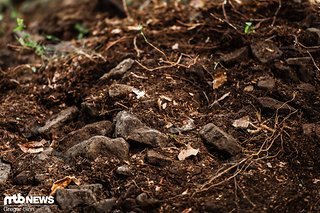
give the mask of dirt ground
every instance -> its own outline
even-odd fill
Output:
[[[212,1],[200,0],[172,1],[150,0],[128,1],[127,10],[120,4],[97,0],[57,1],[24,1],[14,5],[4,5],[1,9],[0,36],[0,163],[11,166],[7,177],[0,184],[1,202],[6,195],[49,195],[55,182],[71,175],[73,181],[62,188],[69,189],[78,185],[98,184],[102,187],[96,197],[96,202],[114,199],[111,205],[98,210],[97,203],[81,201],[68,209],[60,200],[46,210],[42,207],[38,212],[266,212],[320,212],[320,95],[320,25],[319,6],[308,2],[272,0],[245,1],[241,4],[236,1]],[[72,159],[66,158],[67,149],[86,140],[82,135],[100,135],[101,131],[110,138],[116,138],[115,124],[116,115],[123,110],[137,117],[146,127],[160,131],[166,138],[166,142],[159,145],[139,143],[134,139],[125,138],[130,146],[127,158],[122,159],[112,155],[99,154],[92,159],[81,156]],[[240,152],[234,153],[227,148],[221,149],[207,141],[201,131],[209,122],[220,128],[226,138],[233,137],[240,148]],[[47,130],[41,131],[49,119],[72,106],[78,113]],[[122,61],[129,58],[133,61],[132,67],[119,74],[105,76]],[[107,120],[108,129],[87,133],[82,127]],[[180,151],[191,147],[199,152],[182,160],[178,158]],[[35,48],[17,42],[26,34],[37,44]],[[17,15],[24,19],[25,29],[15,31]],[[127,169],[124,173],[119,172],[119,167],[126,165]],[[153,158],[149,156],[151,149],[157,153]],[[44,51],[35,52],[38,46]],[[5,173],[2,165],[0,172]]]

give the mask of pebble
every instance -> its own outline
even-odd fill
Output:
[[[122,138],[117,138],[113,139],[103,136],[95,136],[74,146],[67,150],[66,155],[68,157],[74,158],[78,156],[80,156],[93,160],[99,156],[99,155],[106,156],[111,156],[109,155],[115,156],[121,159],[127,159],[129,154],[129,144]]]
[[[135,61],[133,59],[129,58],[127,59],[126,59],[121,62],[114,68],[107,73],[103,75],[100,79],[101,80],[106,80],[110,78],[120,78],[131,68]]]
[[[239,145],[237,140],[227,133],[212,123],[210,123],[201,128],[201,129],[199,133],[201,137],[205,140],[205,142],[212,146],[221,154],[227,157],[231,157],[236,155],[240,153],[242,150],[241,146]]]
[[[172,160],[169,158],[153,150],[149,150],[146,155],[146,161],[151,164],[157,166],[166,166],[172,163]]]
[[[253,54],[260,62],[264,63],[268,63],[282,56],[282,51],[278,48],[276,44],[275,44],[271,41],[259,41],[251,44],[251,49]]]
[[[168,137],[164,134],[157,130],[148,127],[140,121],[137,117],[126,111],[122,111],[117,114],[117,115],[114,120],[115,124],[115,136],[118,137],[122,137],[124,138],[128,141],[132,141],[145,145],[155,147],[161,146],[161,144],[164,144],[168,139]]]

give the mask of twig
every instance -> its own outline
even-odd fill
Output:
[[[277,9],[274,15],[272,24],[270,25],[273,26],[274,26],[277,16],[282,6],[282,2],[283,1],[279,0],[279,4]]]

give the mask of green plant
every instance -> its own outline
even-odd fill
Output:
[[[249,34],[253,32],[254,32],[254,27],[252,22],[245,22],[244,32],[245,34]]]
[[[33,39],[32,38],[30,34],[25,32],[24,30],[25,28],[24,20],[20,18],[17,18],[16,22],[17,24],[13,31],[16,32],[16,37],[18,41],[22,46],[33,49],[37,55],[42,56],[44,55],[45,51],[45,47],[41,45],[36,41]]]
[[[74,27],[76,31],[77,30],[78,31],[78,35],[77,38],[80,39],[81,39],[90,32],[88,28],[86,28],[83,24],[79,23],[76,23]]]

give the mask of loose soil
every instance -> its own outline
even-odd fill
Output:
[[[18,194],[48,195],[54,182],[67,176],[74,176],[83,184],[102,183],[103,191],[99,199],[115,197],[117,201],[112,210],[119,212],[320,212],[320,122],[319,70],[320,20],[318,7],[307,2],[297,3],[289,1],[250,1],[241,6],[235,1],[229,1],[225,4],[212,1],[134,1],[128,6],[128,14],[114,5],[104,5],[103,1],[57,1],[44,2],[38,1],[26,1],[17,7],[27,26],[26,31],[48,50],[41,56],[36,55],[33,50],[22,46],[18,43],[13,32],[16,22],[10,16],[10,9],[3,9],[4,18],[1,22],[0,55],[0,139],[1,161],[12,166],[8,180],[0,186],[0,196]],[[59,147],[59,141],[69,133],[97,121],[113,120],[116,114],[123,110],[130,111],[149,127],[164,133],[169,137],[169,142],[161,147],[150,147],[130,142],[130,157],[126,161],[100,156],[93,161],[83,158],[68,162],[64,158],[64,146]],[[213,123],[238,141],[242,148],[242,153],[235,156],[226,156],[206,143],[199,135],[199,129],[209,123]],[[76,106],[80,111],[79,115],[47,134],[38,134],[36,130],[51,117],[69,106]],[[24,153],[18,145],[41,140],[46,140],[46,147],[54,147],[53,152],[40,159],[39,154]],[[109,86],[115,83],[129,85],[146,93],[139,100],[134,93],[113,97],[108,96]],[[102,76],[128,57],[136,61],[132,68],[123,76],[100,80]],[[144,160],[148,150],[154,150],[172,160],[169,165],[153,165]],[[198,154],[181,161],[176,157],[188,144],[199,150]],[[195,129],[173,134],[171,126],[182,127],[189,118],[194,119]],[[142,192],[157,201],[151,205],[144,205],[134,200]],[[134,175],[124,176],[115,173],[116,169],[123,164],[129,165]],[[251,124],[242,128],[235,128],[234,121],[248,115]],[[90,31],[81,39],[77,39],[79,32],[74,27],[78,22]],[[29,171],[24,182],[18,182],[16,176],[24,171]],[[246,21],[252,24],[248,32],[244,31]],[[85,212],[84,207],[78,206],[73,212]],[[56,36],[57,40],[47,40],[46,35]],[[58,206],[54,211],[63,212]]]

